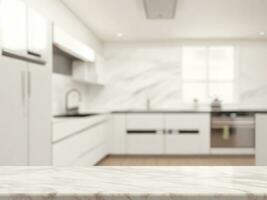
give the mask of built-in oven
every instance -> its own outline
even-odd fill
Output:
[[[255,114],[248,112],[213,112],[211,119],[211,148],[249,148],[254,149],[255,145]]]

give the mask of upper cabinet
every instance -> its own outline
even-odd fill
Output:
[[[1,28],[2,34],[1,40],[3,49],[2,50],[2,54],[15,58],[41,64],[45,64],[47,57],[46,51],[47,45],[47,37],[48,25],[46,20],[40,15],[30,8],[21,0],[1,0]]]
[[[26,5],[23,1],[19,0],[2,0],[1,3],[1,22],[2,38],[2,42],[3,48],[21,53],[25,53],[25,52],[27,48],[27,9]]]
[[[70,55],[84,62],[94,62],[95,60],[95,54],[94,50],[89,47],[81,42],[77,40],[70,35],[65,32],[58,27],[56,26],[54,26],[54,45],[58,48]]]
[[[40,57],[44,59],[47,59],[47,53],[48,35],[48,23],[46,19],[41,15],[37,12],[32,9],[28,9],[28,47],[27,52],[29,55],[34,56]]]
[[[95,63],[91,63],[78,61],[73,61],[72,66],[72,75],[74,80],[79,81],[85,82],[89,84],[92,84],[98,86],[104,86],[104,84],[101,78],[101,74],[99,72],[98,68],[98,64],[99,60],[95,60],[97,61]]]
[[[70,76],[76,81],[79,81],[97,86],[103,86],[103,80],[101,76],[101,71],[103,60],[100,56],[96,55],[94,50],[88,46],[77,39],[73,37],[58,27],[54,25],[54,39],[53,43],[54,47],[54,72],[65,75]],[[62,64],[63,59],[66,61]],[[62,71],[63,65],[65,69]],[[68,63],[68,65],[65,64]]]

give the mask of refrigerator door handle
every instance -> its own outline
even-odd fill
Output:
[[[27,90],[26,73],[28,72],[24,71],[21,71],[21,95],[22,101],[23,113],[24,117],[27,117]]]
[[[27,82],[28,86],[28,97],[30,98],[31,97],[32,89],[31,82],[32,82],[31,78],[32,80],[31,73],[29,70],[28,75],[28,84]]]
[[[26,91],[25,83],[26,79],[25,78],[26,74],[25,76],[25,71],[21,71],[21,94],[22,100],[22,104],[25,108],[26,100],[26,96],[25,89]]]

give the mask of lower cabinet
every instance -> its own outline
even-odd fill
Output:
[[[210,113],[203,113],[159,114],[155,113],[147,114],[149,113],[139,114],[134,113],[132,114],[121,114],[113,119],[115,125],[114,134],[118,134],[117,130],[119,130],[120,140],[116,139],[116,140],[120,147],[123,145],[123,148],[117,148],[117,150],[120,149],[119,154],[133,154],[131,155],[140,154],[146,155],[161,154],[167,154],[171,155],[174,154],[178,155],[195,154],[210,154]],[[121,121],[124,121],[123,125],[119,125]]]
[[[126,153],[126,141],[125,143],[126,137],[126,115],[124,114],[113,114],[112,119],[113,130],[111,144],[111,152],[109,153],[117,155],[124,154]]]
[[[164,137],[163,132],[164,122],[163,120],[165,115],[161,114],[132,114],[127,115],[126,125],[127,129],[126,134],[126,154],[164,154]]]
[[[165,153],[168,154],[210,154],[210,114],[169,114],[165,116],[166,135],[165,133]]]
[[[169,155],[206,154],[210,154],[210,115],[197,113],[191,114],[187,113],[177,114],[145,114],[113,114],[112,121],[110,116],[98,116],[74,120],[69,120],[61,122],[55,123],[53,127],[53,165],[58,166],[89,166],[94,165],[109,154],[149,155],[161,155],[165,154]],[[113,132],[111,130],[113,126]]]
[[[106,156],[109,152],[109,148],[110,136],[109,132],[110,128],[110,122],[109,118],[101,116],[97,116],[86,119],[82,119],[75,122],[69,123],[61,122],[54,124],[54,130],[58,131],[53,133],[62,136],[60,137],[54,137],[57,139],[53,141],[53,166],[87,166],[94,165]],[[62,126],[62,131],[66,130],[68,126],[72,126],[68,128],[75,128],[75,132],[70,133],[66,135],[60,135],[60,129]],[[78,126],[80,122],[80,127]]]
[[[267,139],[267,114],[256,114],[256,155],[256,165],[259,166],[267,166],[267,155],[266,157],[267,147],[266,143]]]
[[[8,58],[0,55],[0,80],[2,81],[0,85],[1,98],[0,109],[2,114],[0,116],[0,166],[24,166],[28,165],[28,133],[27,126],[28,122],[27,109],[27,102],[25,88],[27,87],[24,87],[26,78],[27,67],[27,63],[22,61]]]
[[[157,131],[158,130],[150,130],[146,131],[144,130],[141,132],[137,132],[139,133],[133,132],[127,132],[127,139],[126,143],[127,149],[127,154],[146,154],[150,155],[155,154],[163,154],[164,152],[164,135],[163,135],[161,130]]]

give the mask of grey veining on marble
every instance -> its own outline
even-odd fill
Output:
[[[213,200],[217,199],[242,200],[258,200],[267,199],[267,167],[97,167],[81,168],[77,167],[67,168],[37,167],[0,167],[0,199],[13,199],[17,200],[34,199],[47,199],[51,200],[56,199],[117,199],[140,200],[145,199],[149,200],[162,199],[170,200],[175,199],[183,199],[189,200],[194,199],[208,199]]]
[[[182,44],[173,44],[165,44],[121,45],[111,44],[105,46],[104,51],[105,60],[104,65],[104,73],[105,87],[100,89],[98,88],[90,87],[88,107],[94,109],[94,108],[108,110],[131,109],[146,109],[146,99],[149,98],[153,109],[177,109],[185,104],[182,99],[182,83],[181,50]],[[237,62],[238,63],[236,78],[236,100],[235,104],[246,106],[251,108],[258,107],[267,107],[267,84],[267,75],[266,43],[248,42],[232,42],[238,50]]]

